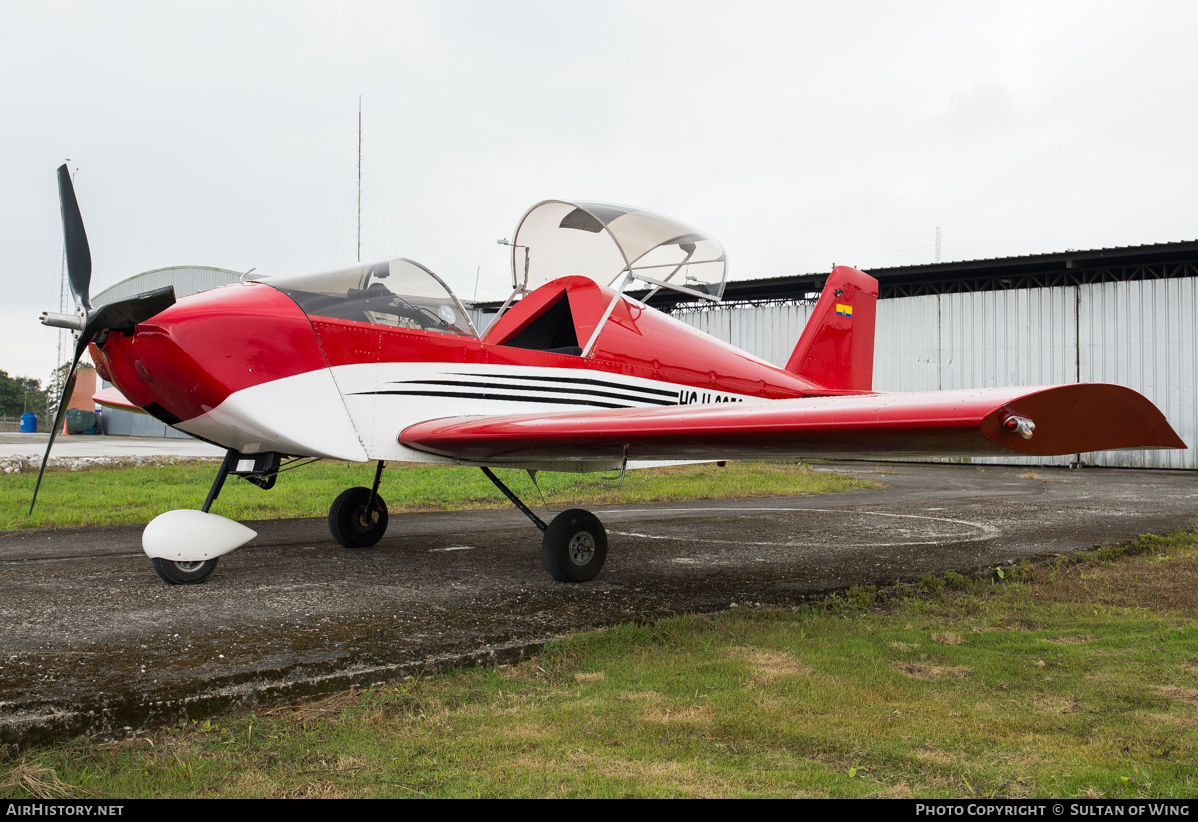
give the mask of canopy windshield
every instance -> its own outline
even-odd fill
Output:
[[[478,336],[464,308],[446,284],[427,268],[406,258],[398,258],[312,273],[264,278],[257,280],[287,293],[308,315],[327,317],[450,334]]]
[[[609,204],[552,200],[537,204],[522,217],[513,242],[513,287],[531,290],[566,275],[581,275],[611,287],[622,275],[630,272],[643,280],[658,282],[718,298],[722,296],[727,270],[725,253],[719,242],[683,223],[646,210]]]

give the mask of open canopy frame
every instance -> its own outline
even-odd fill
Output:
[[[617,287],[616,301],[634,279],[652,286],[651,294],[664,287],[701,299],[717,301],[722,297],[727,275],[727,259],[722,245],[711,237],[677,220],[643,209],[606,203],[548,200],[535,205],[523,215],[512,242],[513,293],[501,311],[501,315],[515,297],[564,276],[582,276],[609,287]],[[604,315],[582,355],[587,356],[608,314]]]
[[[722,295],[727,271],[726,255],[720,242],[679,221],[646,210],[612,204],[550,200],[535,205],[521,218],[512,245],[513,287],[531,290],[562,276],[579,274],[609,287],[630,271],[638,280],[694,293],[697,297],[718,298]]]

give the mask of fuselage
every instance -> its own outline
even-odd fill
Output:
[[[588,358],[578,354],[616,293],[582,277],[568,277],[547,284],[515,304],[483,337],[323,315],[309,303],[307,312],[289,293],[263,283],[238,284],[187,297],[138,327],[132,335],[112,334],[91,352],[98,368],[130,401],[181,430],[242,453],[276,451],[284,454],[360,461],[373,460],[435,462],[443,459],[399,444],[397,435],[411,424],[444,417],[536,413],[785,399],[830,393],[811,382],[750,355],[626,297],[619,300]]]

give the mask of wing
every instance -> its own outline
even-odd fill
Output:
[[[1156,407],[1133,389],[1108,384],[1078,384],[1061,386],[857,395],[721,404],[573,412],[559,414],[445,418],[415,424],[401,431],[399,443],[420,451],[463,460],[497,463],[533,460],[768,458],[772,457],[899,454],[982,455],[1013,452],[1046,456],[1112,449],[1186,447]]]

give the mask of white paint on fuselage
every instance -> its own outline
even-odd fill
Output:
[[[331,375],[326,368],[261,384],[233,393],[218,406],[197,417],[175,425],[179,429],[244,453],[278,452],[295,456],[309,456],[360,462],[368,461],[367,452],[357,434]]]
[[[457,461],[400,446],[398,434],[414,423],[448,417],[523,414],[555,414],[615,407],[662,407],[690,403],[762,401],[752,396],[704,391],[679,384],[588,370],[503,365],[427,363],[373,363],[339,366],[280,379],[234,393],[215,409],[178,425],[180,429],[245,453],[275,451],[294,456],[309,456],[354,461],[381,460],[444,464],[464,464]],[[613,454],[611,458],[509,464],[513,467],[563,471],[607,471],[620,467],[621,456]]]
[[[332,371],[354,425],[371,460],[457,463],[399,445],[398,435],[411,424],[445,417],[527,414],[554,414],[611,408],[663,407],[687,403],[761,401],[751,396],[701,390],[679,384],[589,370],[480,364],[408,363],[375,363],[333,367]],[[557,470],[608,470],[621,462],[619,454],[608,460],[566,461],[536,465]],[[586,462],[586,466],[564,466],[564,462]]]

